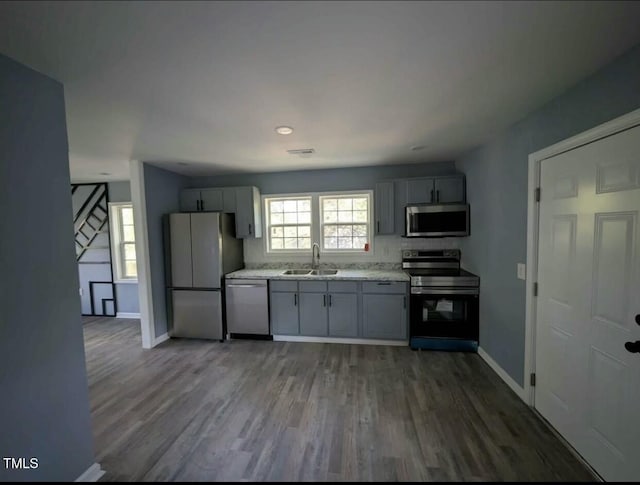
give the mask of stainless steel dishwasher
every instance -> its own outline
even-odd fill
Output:
[[[229,279],[225,281],[226,299],[227,332],[231,338],[258,336],[262,338],[270,336],[268,296],[268,280]]]

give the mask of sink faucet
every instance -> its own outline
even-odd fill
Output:
[[[320,249],[319,244],[314,242],[312,248],[312,269],[317,269],[319,266],[320,253]],[[317,252],[316,250],[317,247]]]

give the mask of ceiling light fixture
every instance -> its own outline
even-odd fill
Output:
[[[293,133],[293,128],[288,126],[286,126],[282,125],[284,126],[279,126],[275,128],[275,131],[279,134],[284,135],[288,135],[292,133]]]

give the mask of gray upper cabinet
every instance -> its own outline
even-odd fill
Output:
[[[300,317],[300,334],[308,336],[328,336],[327,301],[328,298],[326,293],[303,293],[299,293],[300,305],[299,311]]]
[[[230,213],[236,213],[236,189],[233,187],[225,187],[222,189],[223,193],[223,212]]]
[[[214,189],[200,189],[200,211],[218,212],[222,212],[224,208],[223,203],[223,189]]]
[[[329,335],[333,337],[358,337],[358,297],[357,293],[328,293],[329,311]]]
[[[376,184],[374,193],[375,205],[375,234],[381,235],[394,233],[394,220],[395,216],[394,211],[394,182],[382,182]]]
[[[406,204],[455,203],[464,203],[466,199],[465,194],[465,184],[464,175],[458,175],[411,179],[406,180],[407,193],[406,198]]]
[[[185,189],[180,192],[180,212],[195,212],[200,210],[200,189]]]
[[[434,184],[436,203],[466,203],[465,188],[465,178],[462,176],[440,177],[434,179]]]
[[[270,297],[270,317],[272,333],[276,335],[299,335],[298,300],[298,293],[294,291],[292,292],[271,292]]]
[[[236,237],[243,238],[258,238],[262,237],[261,211],[261,204],[260,193],[256,187],[236,187]]]

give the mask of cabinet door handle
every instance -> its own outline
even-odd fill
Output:
[[[432,203],[433,201],[434,203],[434,191],[432,188],[431,193],[430,199]]]
[[[380,233],[380,223],[381,222],[377,221],[377,233]]]
[[[406,309],[406,296],[404,296],[403,299],[403,308]]]
[[[436,201],[439,202],[439,190],[437,190],[436,193]]]
[[[201,198],[200,203],[200,210],[203,211],[204,211],[204,202]]]
[[[200,209],[200,201],[198,198],[196,201],[196,210],[199,211]]]
[[[252,227],[251,223],[249,223],[248,228],[249,233],[251,236],[252,232]]]
[[[326,295],[323,295],[323,306],[327,307],[326,306],[327,304],[326,299]]]
[[[294,293],[294,306],[297,306],[297,293]]]
[[[329,294],[329,305],[331,308],[332,304],[332,301],[331,294]]]

